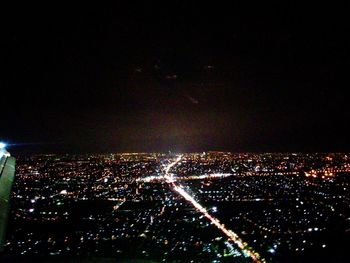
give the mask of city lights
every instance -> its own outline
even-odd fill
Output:
[[[59,256],[91,253],[96,256],[130,257],[129,247],[141,247],[131,255],[158,261],[185,260],[219,262],[224,259],[239,261],[244,258],[256,262],[274,262],[278,257],[283,261],[296,258],[306,258],[315,251],[328,254],[334,248],[327,236],[336,223],[346,233],[348,221],[346,212],[349,206],[347,197],[350,183],[348,178],[349,160],[346,154],[280,154],[276,153],[248,154],[237,154],[222,152],[184,154],[177,156],[158,153],[144,154],[36,155],[17,159],[17,173],[13,188],[11,215],[14,221],[9,230],[12,234],[5,243],[5,253],[17,255],[54,255]],[[48,233],[42,225],[50,225],[58,233]],[[313,173],[317,176],[306,177],[304,173]],[[324,174],[332,172],[334,176]]]

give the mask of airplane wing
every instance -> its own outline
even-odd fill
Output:
[[[10,156],[7,152],[1,151],[3,149],[0,149],[0,252],[3,251],[5,239],[7,222],[8,218],[9,206],[10,193],[15,173],[15,158]]]

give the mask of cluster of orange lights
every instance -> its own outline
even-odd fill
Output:
[[[305,176],[308,177],[317,178],[318,176],[322,178],[322,179],[326,177],[331,177],[335,175],[333,171],[334,170],[322,170],[318,171],[314,170],[309,171],[311,172],[305,172]]]

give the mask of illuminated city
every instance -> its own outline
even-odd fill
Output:
[[[117,258],[132,262],[143,259],[158,262],[308,262],[315,258],[323,257],[326,263],[330,258],[345,261],[349,239],[350,219],[349,186],[350,156],[345,154],[238,154],[223,152],[206,152],[200,153],[173,155],[156,153],[149,154],[51,155],[36,155],[18,158],[16,178],[13,188],[9,232],[5,245],[5,252],[9,257],[33,259],[39,257],[63,258],[68,257]]]
[[[0,192],[0,263],[242,263],[350,263],[348,248],[350,243],[350,171],[349,46],[350,42],[349,3],[336,1],[277,1],[122,1],[83,3],[45,2],[10,3],[2,8],[1,53]]]

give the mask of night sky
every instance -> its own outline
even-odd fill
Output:
[[[1,52],[2,76],[0,80],[2,113],[0,139],[20,146],[12,147],[11,152],[59,152],[186,151],[226,150],[236,152],[253,151],[350,151],[349,98],[346,91],[349,87],[349,7],[340,5],[327,5],[263,4],[257,6],[252,2],[242,5],[221,6],[215,1],[205,6],[199,1],[193,5],[185,1],[170,1],[162,6],[145,0],[145,4],[103,6],[70,6],[18,6],[2,10]]]

